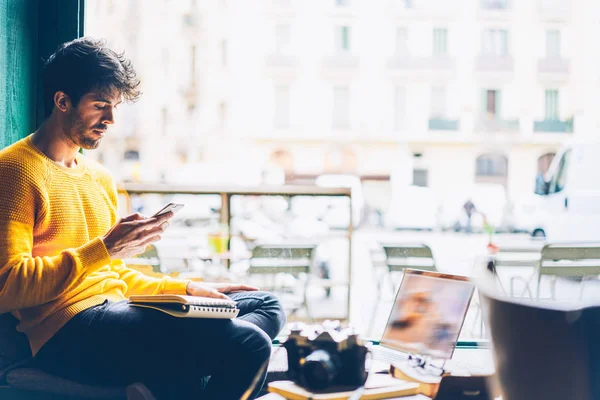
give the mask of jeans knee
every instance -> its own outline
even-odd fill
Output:
[[[263,309],[269,314],[274,324],[276,324],[277,332],[280,332],[286,322],[286,315],[280,300],[277,296],[271,293],[265,292],[264,297]]]
[[[270,357],[272,343],[268,335],[263,330],[253,325],[248,327],[242,345],[243,349],[240,353],[240,357],[244,358],[244,361],[252,364],[261,365]]]

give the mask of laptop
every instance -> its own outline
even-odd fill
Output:
[[[379,346],[373,346],[371,350],[372,360],[390,364],[394,362],[406,361],[411,354],[436,360],[447,360],[451,359],[472,298],[475,286],[467,277],[436,272],[405,269],[402,281],[399,287]]]

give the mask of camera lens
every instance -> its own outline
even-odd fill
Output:
[[[332,357],[331,354],[324,350],[316,350],[306,357],[305,362],[302,367],[303,374],[306,385],[309,389],[321,390],[327,388],[333,381],[339,370],[339,361],[336,357]]]

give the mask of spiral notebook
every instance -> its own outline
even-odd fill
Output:
[[[196,318],[221,319],[232,319],[236,317],[239,312],[234,301],[230,300],[204,297],[180,295],[131,295],[128,302],[133,306],[149,308],[164,312],[175,317]]]

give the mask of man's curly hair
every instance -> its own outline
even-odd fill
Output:
[[[54,105],[54,96],[57,91],[61,91],[68,95],[73,105],[76,106],[84,95],[93,91],[105,94],[116,90],[126,101],[133,102],[137,100],[141,93],[138,88],[140,84],[130,60],[126,59],[123,53],[118,53],[106,47],[105,41],[86,37],[61,44],[45,63],[42,79],[43,83],[45,115],[47,117],[51,115]]]

